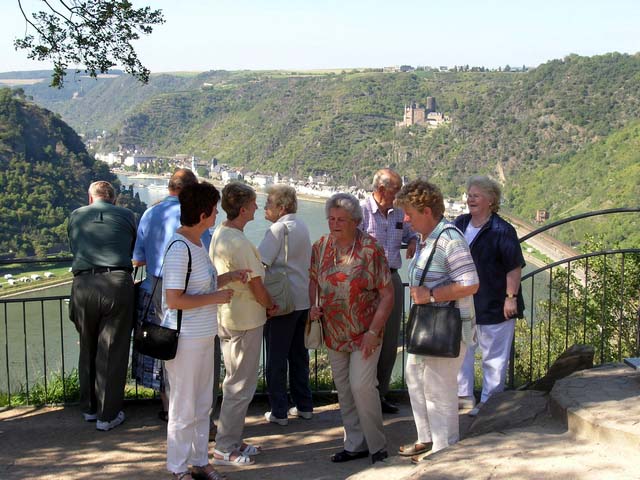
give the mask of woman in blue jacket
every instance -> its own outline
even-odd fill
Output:
[[[464,234],[469,244],[481,285],[474,297],[478,343],[481,351],[483,379],[480,403],[476,406],[473,394],[475,347],[468,348],[458,378],[459,408],[473,408],[468,414],[475,416],[484,402],[494,393],[504,390],[506,374],[515,327],[515,319],[521,311],[517,306],[521,301],[520,286],[521,272],[525,262],[515,229],[497,214],[501,197],[501,188],[496,182],[485,176],[474,176],[467,182],[467,202],[470,212],[457,218],[454,223]]]

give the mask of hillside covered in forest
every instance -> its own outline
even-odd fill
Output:
[[[26,101],[21,91],[0,87],[0,256],[5,257],[36,255],[41,256],[48,253],[68,250],[67,231],[67,219],[71,211],[87,203],[87,189],[91,182],[99,179],[111,181],[118,187],[117,178],[109,170],[107,165],[97,161],[88,153],[82,140],[73,129],[53,113]],[[142,206],[132,198],[123,197],[122,201],[139,210]]]
[[[277,172],[298,176],[326,173],[337,183],[368,187],[373,171],[382,165],[390,165],[409,178],[425,174],[451,195],[460,194],[469,175],[486,172],[505,184],[505,208],[526,219],[532,219],[536,209],[548,209],[552,220],[589,209],[638,205],[640,177],[630,143],[636,137],[640,108],[640,56],[613,53],[594,57],[567,56],[525,72],[420,71],[400,73],[356,71],[330,73],[298,72],[207,72],[189,75],[154,75],[146,88],[123,76],[101,79],[79,91],[40,96],[41,87],[25,87],[25,91],[69,120],[80,131],[89,125],[111,131],[104,149],[116,149],[119,144],[135,144],[139,149],[158,155],[188,154],[262,172]],[[419,126],[396,128],[408,103],[425,103],[428,96],[436,97],[437,109],[452,118],[450,123],[435,129]],[[602,166],[614,173],[603,183]],[[628,231],[617,238],[629,238]]]

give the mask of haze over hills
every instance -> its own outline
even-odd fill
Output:
[[[614,206],[637,206],[640,193],[637,148],[639,139],[640,97],[640,55],[610,54],[593,57],[572,56],[552,61],[525,73],[493,72],[426,72],[388,73],[368,71],[338,73],[215,71],[193,74],[155,74],[146,87],[125,76],[70,82],[59,92],[41,83],[22,87],[38,103],[58,113],[80,132],[111,131],[107,148],[116,149],[118,143],[134,143],[140,148],[157,155],[189,154],[255,170],[303,176],[313,173],[328,173],[338,183],[368,186],[374,169],[388,164],[410,178],[423,174],[431,178],[449,195],[460,194],[469,175],[486,172],[505,184],[505,209],[530,220],[538,208],[548,208],[552,220],[583,211]],[[451,117],[451,123],[436,129],[422,127],[396,128],[406,104],[426,101],[427,96],[435,96],[438,109]],[[638,227],[627,224],[609,233],[611,238],[639,244]]]

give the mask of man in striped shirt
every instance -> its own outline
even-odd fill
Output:
[[[401,177],[394,171],[388,168],[383,168],[375,173],[372,186],[373,193],[362,202],[363,218],[360,229],[374,237],[383,248],[392,274],[392,282],[394,286],[395,303],[386,325],[377,370],[378,385],[383,413],[397,413],[399,408],[386,400],[385,396],[388,391],[392,372],[395,361],[404,299],[403,285],[398,270],[402,264],[400,249],[403,243],[407,245],[406,258],[412,258],[415,252],[417,236],[409,224],[404,222],[404,213],[402,209],[394,208],[393,204],[396,193],[400,190],[402,183]]]

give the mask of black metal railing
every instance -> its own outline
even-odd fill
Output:
[[[522,287],[526,300],[526,322],[518,322],[512,350],[507,386],[514,388],[531,382],[544,375],[553,361],[573,344],[585,344],[593,346],[595,352],[594,363],[601,364],[613,361],[621,362],[624,357],[640,355],[640,248],[624,248],[599,250],[569,257],[543,266],[522,276]],[[626,213],[639,213],[640,208],[617,208],[576,215],[544,226],[520,238],[522,243],[550,229],[590,217]]]

